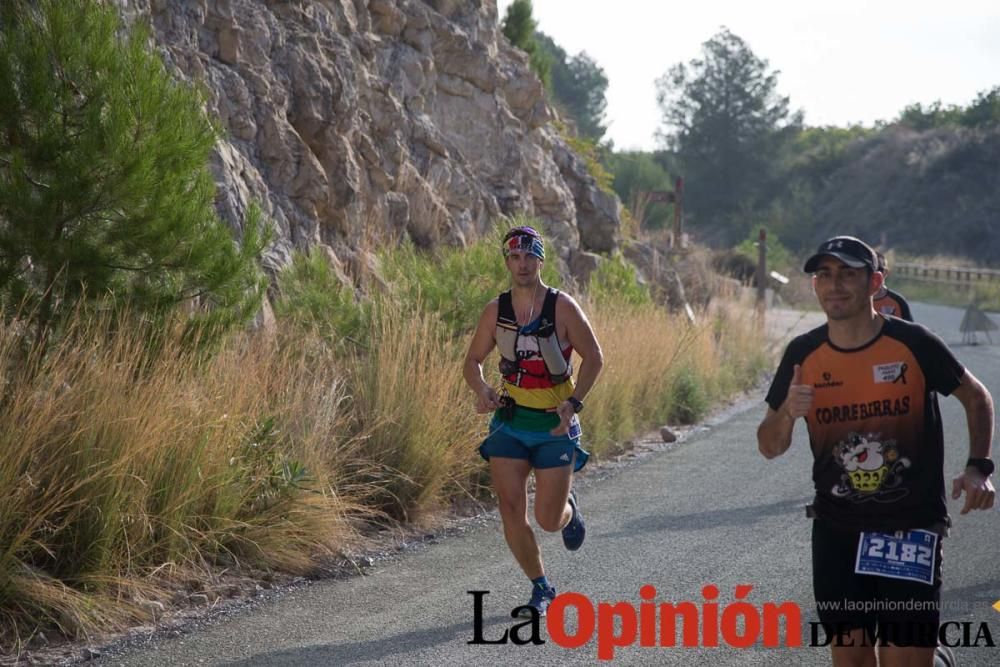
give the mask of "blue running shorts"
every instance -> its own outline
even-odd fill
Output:
[[[492,456],[528,460],[534,468],[553,468],[568,465],[573,462],[575,472],[583,468],[589,458],[589,453],[580,446],[581,429],[578,417],[574,416],[568,433],[561,436],[553,436],[547,431],[532,431],[514,428],[494,415],[489,425],[489,434],[480,446],[479,451],[482,457],[487,460]]]

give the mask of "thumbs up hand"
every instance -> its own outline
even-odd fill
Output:
[[[793,371],[793,375],[788,390],[786,399],[782,406],[782,410],[793,420],[799,417],[804,417],[808,415],[812,404],[814,389],[811,385],[802,383],[802,374],[800,364],[795,364]]]

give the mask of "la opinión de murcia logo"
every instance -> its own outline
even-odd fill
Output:
[[[754,587],[750,585],[736,585],[734,600],[726,604],[719,604],[719,588],[712,584],[702,587],[702,601],[656,602],[656,587],[646,584],[639,589],[639,605],[626,601],[593,603],[586,595],[573,592],[557,595],[548,608],[545,623],[549,638],[562,648],[577,649],[591,643],[596,635],[597,657],[602,660],[612,660],[616,648],[638,645],[642,647],[714,647],[724,645],[743,648],[752,646],[762,639],[765,647],[802,646],[801,609],[794,601],[767,602],[758,607],[746,600]],[[529,618],[507,629],[498,637],[486,639],[483,629],[483,599],[489,591],[467,591],[474,599],[474,638],[468,644],[541,644],[546,642],[540,637],[540,618],[534,608],[526,606],[516,608],[510,613],[514,618],[527,611]],[[571,612],[576,614],[575,629],[566,622]]]
[[[748,599],[754,587],[748,584],[735,586],[733,598],[725,602],[720,601],[720,589],[712,583],[702,587],[702,601],[656,601],[657,589],[648,583],[640,588],[638,604],[628,601],[601,601],[596,604],[584,594],[573,592],[560,594],[552,601],[544,618],[549,640],[565,649],[580,649],[596,641],[597,658],[604,661],[613,659],[616,649],[638,645],[643,648],[706,648],[725,646],[743,648],[760,645],[767,648],[795,648],[804,646],[800,604],[792,601],[751,603]],[[467,591],[473,598],[473,638],[466,643],[474,645],[519,644],[541,645],[547,642],[541,635],[542,618],[532,606],[519,606],[511,611],[511,619],[523,619],[493,636],[486,637],[484,627],[484,600],[490,591]],[[938,630],[938,642],[950,647],[995,646],[988,622],[943,622]],[[867,635],[861,642],[869,646],[923,637],[928,628],[889,624],[884,633]],[[809,646],[824,647],[837,642],[842,629],[810,621]]]

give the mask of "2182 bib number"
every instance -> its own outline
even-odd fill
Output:
[[[924,530],[912,530],[894,533],[864,532],[860,534],[855,571],[860,574],[916,581],[932,585],[934,581],[938,534]]]

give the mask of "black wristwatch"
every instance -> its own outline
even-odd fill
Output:
[[[584,406],[583,402],[576,398],[571,396],[565,400],[572,405],[575,413],[581,412]]]
[[[967,462],[966,466],[975,468],[986,477],[988,477],[994,472],[995,468],[994,462],[989,458],[969,458]]]

